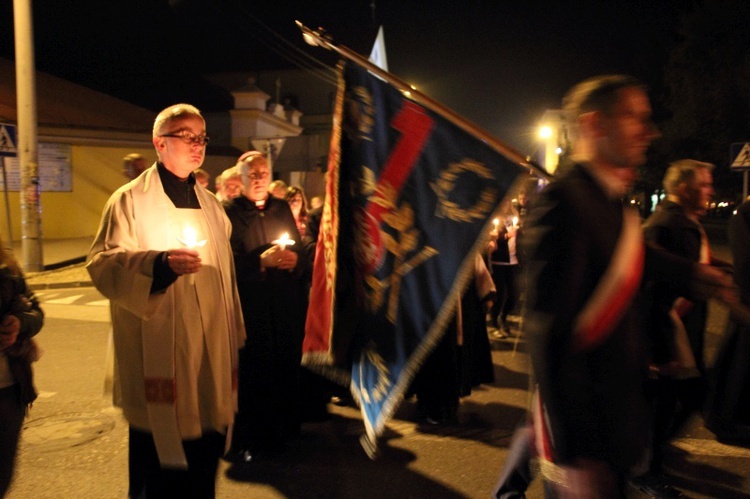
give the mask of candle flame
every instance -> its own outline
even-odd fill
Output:
[[[206,240],[198,240],[198,236],[197,232],[194,228],[189,226],[185,226],[182,232],[182,236],[177,238],[180,243],[189,248],[201,247],[206,244]]]
[[[295,244],[294,240],[289,238],[289,234],[286,232],[281,235],[279,239],[272,241],[272,244],[275,244],[280,246],[282,250],[285,249],[286,246],[290,246]]]

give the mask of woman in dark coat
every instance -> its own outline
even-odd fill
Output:
[[[31,364],[38,356],[36,346],[31,338],[39,332],[43,324],[43,313],[33,292],[29,289],[15,260],[4,248],[0,239],[0,497],[4,497],[10,485],[13,474],[16,452],[23,421],[27,408],[36,399],[36,392],[33,386]]]

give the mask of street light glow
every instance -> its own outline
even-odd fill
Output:
[[[544,140],[549,139],[552,135],[552,129],[549,125],[544,125],[539,128],[539,137]]]

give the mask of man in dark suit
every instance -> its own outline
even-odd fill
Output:
[[[649,285],[650,294],[648,319],[646,328],[651,356],[653,378],[649,388],[654,416],[652,436],[651,460],[648,473],[638,477],[637,482],[651,485],[664,483],[662,465],[662,447],[682,426],[690,414],[702,408],[706,392],[704,361],[704,336],[708,310],[707,301],[689,296],[669,282],[654,282]],[[686,159],[671,163],[662,181],[667,196],[643,225],[645,239],[672,253],[702,264],[730,268],[730,263],[712,257],[706,234],[700,222],[714,193],[712,176],[713,164]]]
[[[645,272],[658,279],[673,279],[679,287],[705,281],[730,295],[731,281],[718,271],[645,247],[638,214],[622,202],[636,177],[636,169],[645,162],[647,149],[658,135],[651,121],[651,108],[646,92],[638,81],[626,76],[603,76],[587,80],[573,87],[562,102],[572,140],[572,159],[575,164],[541,192],[531,208],[525,226],[524,243],[528,276],[527,299],[524,320],[538,390],[534,410],[535,442],[545,480],[564,497],[623,497],[626,472],[642,455],[648,435],[649,416],[642,388],[647,365],[643,344],[637,295]]]
[[[700,222],[714,193],[712,176],[713,164],[686,159],[672,163],[667,170],[663,181],[666,197],[644,224],[643,228],[646,239],[666,250],[695,262],[729,268],[729,263],[715,258],[711,253],[707,236]],[[696,368],[700,374],[704,374],[703,355],[703,338],[707,314],[707,302],[703,300],[692,300],[683,296],[671,283],[656,283],[651,327],[656,334],[665,333],[668,340],[673,338],[674,321],[679,322],[686,330],[693,359],[690,367]],[[658,352],[657,364],[664,364],[674,360],[668,352]],[[672,347],[672,342],[668,341],[665,347]]]

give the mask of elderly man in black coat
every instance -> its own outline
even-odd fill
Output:
[[[259,456],[273,454],[283,450],[285,440],[299,434],[298,403],[301,353],[308,296],[307,277],[309,267],[291,209],[286,201],[269,195],[270,171],[264,156],[255,150],[242,155],[238,161],[243,181],[243,195],[225,203],[225,209],[233,228],[230,240],[234,255],[238,286],[248,337],[246,346],[240,353],[239,382],[239,410],[233,444],[233,455],[248,463]]]

